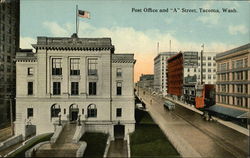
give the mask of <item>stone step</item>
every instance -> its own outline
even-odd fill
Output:
[[[66,124],[63,129],[63,130],[60,135],[56,143],[57,144],[71,143],[76,130],[76,126],[78,125],[75,124]]]
[[[35,153],[35,157],[75,157],[76,155],[76,150],[66,150],[68,149],[60,150],[53,149],[49,150],[39,150]]]

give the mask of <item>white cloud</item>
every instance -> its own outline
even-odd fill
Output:
[[[62,26],[65,28],[63,28],[58,24],[55,22],[49,22],[47,21],[43,23],[44,27],[49,28],[49,29],[53,34],[53,35],[62,37],[65,36],[70,36],[69,32],[72,30],[72,26],[68,23]]]
[[[171,34],[166,32],[162,32],[156,29],[152,29],[144,31],[135,30],[134,28],[130,27],[120,27],[102,28],[98,28],[94,26],[84,22],[80,22],[79,32],[78,37],[89,37],[87,38],[95,37],[109,37],[112,39],[112,43],[115,47],[115,53],[134,53],[137,61],[135,67],[135,79],[137,80],[141,73],[153,73],[153,60],[157,53],[157,42],[161,43],[160,44],[160,52],[165,51],[169,51],[169,42],[171,39],[171,51],[188,51],[186,50],[200,51],[202,43],[198,43],[190,41],[181,41],[177,39]],[[46,26],[53,36],[62,36],[64,35],[71,36],[73,32],[75,32],[73,24],[68,26],[64,25],[61,26],[54,22],[46,22]],[[232,48],[235,46],[229,46],[225,44],[216,42],[214,43],[205,43],[205,51],[214,51],[219,52],[227,50]]]
[[[219,15],[214,13],[209,14],[204,16],[199,16],[197,19],[197,21],[199,21],[205,24],[211,25],[215,25],[218,24],[219,20]]]
[[[20,48],[25,49],[32,49],[33,47],[32,48],[31,44],[35,44],[36,42],[36,40],[30,37],[22,37],[21,35],[20,40]]]
[[[228,28],[228,30],[231,35],[235,35],[240,33],[241,34],[246,34],[248,32],[248,28],[244,25],[233,25],[235,26],[230,25]]]

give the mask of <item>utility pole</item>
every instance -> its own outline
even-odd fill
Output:
[[[204,43],[201,47],[203,48],[201,51],[201,86],[203,83],[203,57],[204,47]]]

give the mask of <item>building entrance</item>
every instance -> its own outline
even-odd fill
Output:
[[[72,104],[69,109],[69,120],[72,121],[76,121],[78,119],[78,115],[79,111],[78,106],[76,104]]]
[[[115,125],[114,128],[114,135],[115,139],[123,139],[124,137],[125,130],[125,126],[123,125]]]

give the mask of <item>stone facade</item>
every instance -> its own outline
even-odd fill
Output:
[[[222,105],[244,109],[248,109],[249,111],[250,105],[250,61],[250,43],[247,44],[227,51],[216,55],[217,68],[217,72],[216,95],[216,103]]]
[[[17,72],[17,96],[16,100],[17,108],[16,112],[17,116],[15,127],[16,134],[21,134],[26,135],[25,128],[31,124],[36,126],[36,134],[46,133],[54,131],[56,125],[61,122],[64,123],[71,121],[80,121],[85,127],[87,131],[99,131],[108,133],[114,138],[115,132],[115,126],[123,126],[124,130],[124,135],[134,131],[134,87],[133,83],[134,79],[134,66],[135,62],[133,54],[114,54],[114,47],[111,42],[111,38],[78,38],[74,37],[68,38],[37,37],[37,44],[32,45],[36,49],[36,53],[29,51],[18,52],[16,60]]]

